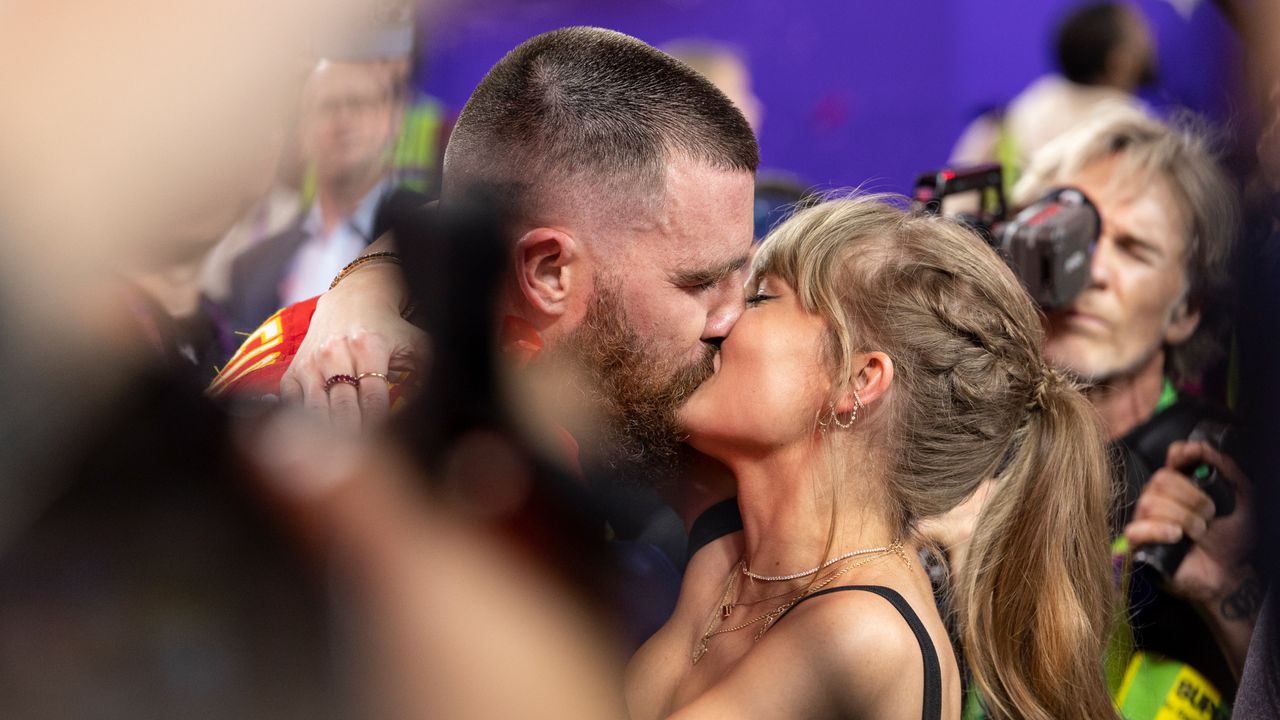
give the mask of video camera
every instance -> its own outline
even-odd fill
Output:
[[[937,214],[942,214],[944,199],[951,196],[977,194],[977,212],[958,212],[953,218],[973,228],[1004,257],[1033,299],[1046,311],[1068,306],[1089,282],[1091,256],[1101,231],[1101,219],[1095,206],[1080,190],[1068,187],[1054,189],[1008,220],[1001,166],[993,164],[963,170],[945,169],[920,175],[916,182],[912,200],[917,209]]]

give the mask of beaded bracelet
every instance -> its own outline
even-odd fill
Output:
[[[401,259],[398,254],[390,251],[379,251],[359,256],[343,267],[330,284],[329,290],[332,290],[353,271],[363,265],[376,260],[385,260],[397,264],[401,264]]]

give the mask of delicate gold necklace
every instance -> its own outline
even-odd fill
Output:
[[[766,576],[753,573],[744,563],[742,567],[743,574],[758,581],[771,582],[788,581],[813,575],[830,566],[847,559],[858,556],[874,554],[878,556],[893,549],[892,545],[851,551],[836,557],[812,569],[787,575],[773,576]]]
[[[723,619],[727,619],[736,608],[755,605],[791,595],[795,592],[794,588],[788,588],[779,592],[748,601],[741,601],[739,597],[741,590],[737,583],[736,577],[731,576],[730,581],[732,589],[731,593],[732,599],[722,598],[721,613]],[[737,563],[740,568],[745,566],[745,558]]]
[[[695,645],[692,655],[692,663],[696,665],[709,649],[709,642],[712,637],[741,630],[764,621],[753,637],[753,642],[759,640],[781,616],[802,599],[822,589],[851,570],[890,554],[897,554],[909,568],[910,564],[904,552],[900,541],[896,541],[890,545],[876,550],[877,554],[841,568],[820,582],[805,589],[775,609],[733,627],[716,629],[717,623],[728,618],[736,604],[728,599],[736,586],[739,569],[745,568],[745,561],[741,561],[731,571],[719,604],[708,624],[707,629]],[[833,562],[850,559],[855,556],[851,555]]]

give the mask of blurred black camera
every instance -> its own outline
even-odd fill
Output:
[[[942,214],[944,199],[954,196],[977,195],[976,212],[965,211],[953,214],[952,218],[973,228],[997,250],[1012,268],[1033,299],[1046,311],[1068,306],[1089,282],[1091,256],[1100,234],[1101,220],[1096,207],[1080,190],[1068,187],[1054,189],[1009,220],[1004,194],[1002,169],[999,165],[985,165],[963,170],[945,169],[920,175],[916,182],[913,198],[916,209],[937,214]]]

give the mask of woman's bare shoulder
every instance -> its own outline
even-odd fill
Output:
[[[692,650],[702,626],[719,601],[729,574],[734,568],[741,556],[741,532],[718,539],[701,549],[691,560],[686,570],[676,607],[670,619],[637,651],[628,664],[626,675],[627,700],[633,719],[662,717],[678,684],[690,667]]]
[[[902,614],[886,598],[871,592],[849,589],[813,597],[800,604],[780,622],[775,630],[780,640],[785,637],[793,657],[804,657],[803,663],[821,676],[822,686],[829,689],[832,703],[863,715],[874,717],[893,717],[897,714],[887,711],[905,706],[918,708],[924,692],[924,664],[920,642]],[[882,707],[886,712],[873,712]]]
[[[910,629],[890,604],[873,594],[848,591],[811,598],[778,621],[728,675],[674,716],[682,720],[718,717],[755,718],[831,717],[918,718],[923,686],[920,652]]]

